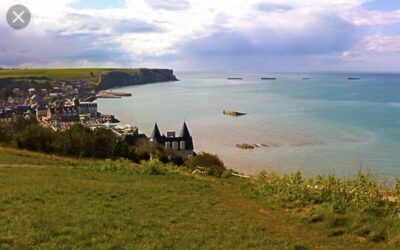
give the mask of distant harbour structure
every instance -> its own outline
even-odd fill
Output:
[[[186,124],[186,121],[184,123],[179,136],[176,136],[175,131],[168,131],[166,135],[161,135],[160,131],[156,122],[152,133],[150,139],[151,142],[156,143],[164,147],[168,150],[171,150],[183,157],[188,157],[194,155],[194,146],[192,137]]]
[[[278,78],[274,77],[262,77],[261,80],[275,80]]]
[[[247,114],[245,113],[236,111],[228,110],[223,110],[223,114],[225,115],[236,116],[243,116]]]

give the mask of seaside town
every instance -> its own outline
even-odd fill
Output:
[[[65,131],[74,124],[79,123],[92,129],[101,128],[105,128],[109,129],[121,140],[131,144],[139,140],[147,140],[158,144],[184,157],[192,156],[194,153],[193,140],[185,122],[178,137],[174,131],[167,131],[166,135],[162,135],[156,123],[150,137],[140,133],[138,128],[130,125],[121,126],[119,120],[112,114],[103,114],[98,111],[98,103],[95,102],[97,98],[120,98],[132,95],[128,93],[119,93],[107,91],[101,91],[97,92],[90,87],[88,83],[82,80],[77,81],[55,80],[51,87],[39,89],[40,88],[13,88],[6,98],[0,101],[0,122],[6,122],[11,120],[20,115],[26,119],[36,119],[41,126],[53,129],[55,131]]]

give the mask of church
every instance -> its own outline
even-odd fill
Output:
[[[151,142],[157,143],[165,147],[165,149],[169,149],[180,155],[184,157],[193,156],[194,152],[194,147],[192,138],[185,121],[182,128],[179,137],[176,136],[175,131],[168,131],[166,135],[161,135],[160,131],[156,122],[152,133],[150,139]]]

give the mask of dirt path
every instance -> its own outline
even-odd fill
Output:
[[[24,164],[0,164],[0,168],[48,168],[49,166],[44,165],[40,165]]]

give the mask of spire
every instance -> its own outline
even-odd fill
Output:
[[[153,131],[151,135],[151,138],[153,142],[160,142],[161,140],[161,136],[157,123],[155,123],[155,125]]]
[[[184,138],[188,138],[191,137],[190,133],[187,127],[186,122],[184,122],[182,129],[180,133],[180,137]]]
[[[184,122],[182,129],[180,133],[180,137],[184,139],[186,145],[186,149],[191,150],[193,150],[194,149],[192,137],[190,134],[190,133],[186,124],[186,122]]]

